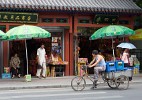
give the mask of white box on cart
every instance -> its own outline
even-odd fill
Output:
[[[116,78],[122,75],[124,75],[128,77],[132,77],[133,75],[133,71],[134,70],[128,69],[123,71],[109,72],[105,73],[105,78],[111,79]]]
[[[115,78],[121,76],[119,75],[124,75],[128,77],[132,77],[133,75],[133,71],[130,69],[126,69],[128,70],[120,71],[115,72]]]
[[[129,69],[124,71],[123,70],[122,74],[128,77],[132,77],[133,75],[133,70]]]
[[[123,75],[123,71],[118,71],[116,72],[115,73],[115,78],[119,77],[119,76]]]
[[[105,78],[112,79],[115,77],[115,72],[109,72],[105,73]]]

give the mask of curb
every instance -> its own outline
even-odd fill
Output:
[[[36,89],[49,88],[64,88],[71,87],[71,85],[54,85],[50,86],[35,86],[21,87],[0,87],[0,90],[12,90],[25,89]],[[132,81],[134,82],[130,82],[130,84],[135,84],[142,83],[142,81]],[[107,83],[101,82],[97,83],[101,86],[107,86]],[[92,84],[86,84],[86,86],[92,86]]]

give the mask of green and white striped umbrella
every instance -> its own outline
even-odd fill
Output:
[[[23,26],[18,26],[11,29],[6,33],[7,37],[7,40],[11,40],[24,39],[39,38],[46,38],[51,37],[51,34],[47,31],[39,27],[30,25],[21,25]]]
[[[115,60],[114,48],[113,45],[113,38],[120,37],[124,37],[129,36],[135,34],[134,30],[131,29],[127,27],[119,25],[108,25],[110,26],[106,26],[99,29],[95,32],[94,32],[92,36],[91,34],[90,40],[103,39],[107,39],[111,38],[112,40],[112,42],[113,56]]]
[[[7,37],[5,40],[20,40],[25,39],[25,43],[26,53],[27,69],[27,75],[28,73],[28,57],[27,46],[26,39],[39,38],[46,38],[51,37],[51,36],[50,32],[47,31],[39,27],[30,25],[21,25],[23,26],[18,26],[11,29],[6,33]]]
[[[108,25],[110,26],[106,26],[99,29],[95,32],[94,32],[92,36],[91,34],[90,40],[93,40],[103,38],[101,39],[105,38],[109,38],[122,37],[129,36],[135,34],[134,30],[131,29],[127,27],[119,25]]]

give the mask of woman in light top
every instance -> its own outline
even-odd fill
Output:
[[[121,57],[120,57],[123,62],[124,60],[124,65],[125,67],[129,67],[130,66],[129,63],[129,49],[125,48],[127,49],[124,49],[124,51]]]
[[[130,67],[129,56],[129,49],[125,48],[127,49],[124,49],[124,51],[121,57],[121,60],[124,61],[124,67]],[[132,79],[132,77],[129,77],[129,81],[133,80]]]
[[[93,59],[90,63],[88,67],[91,67],[89,68],[94,67],[94,78],[93,87],[90,89],[92,89],[96,88],[99,75],[100,70],[101,71],[105,71],[106,67],[106,64],[103,56],[99,54],[100,53],[96,50],[93,50],[92,53]]]

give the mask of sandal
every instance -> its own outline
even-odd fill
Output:
[[[19,73],[18,78],[20,78],[20,74]]]
[[[15,78],[15,74],[14,76],[13,74],[12,79]]]

